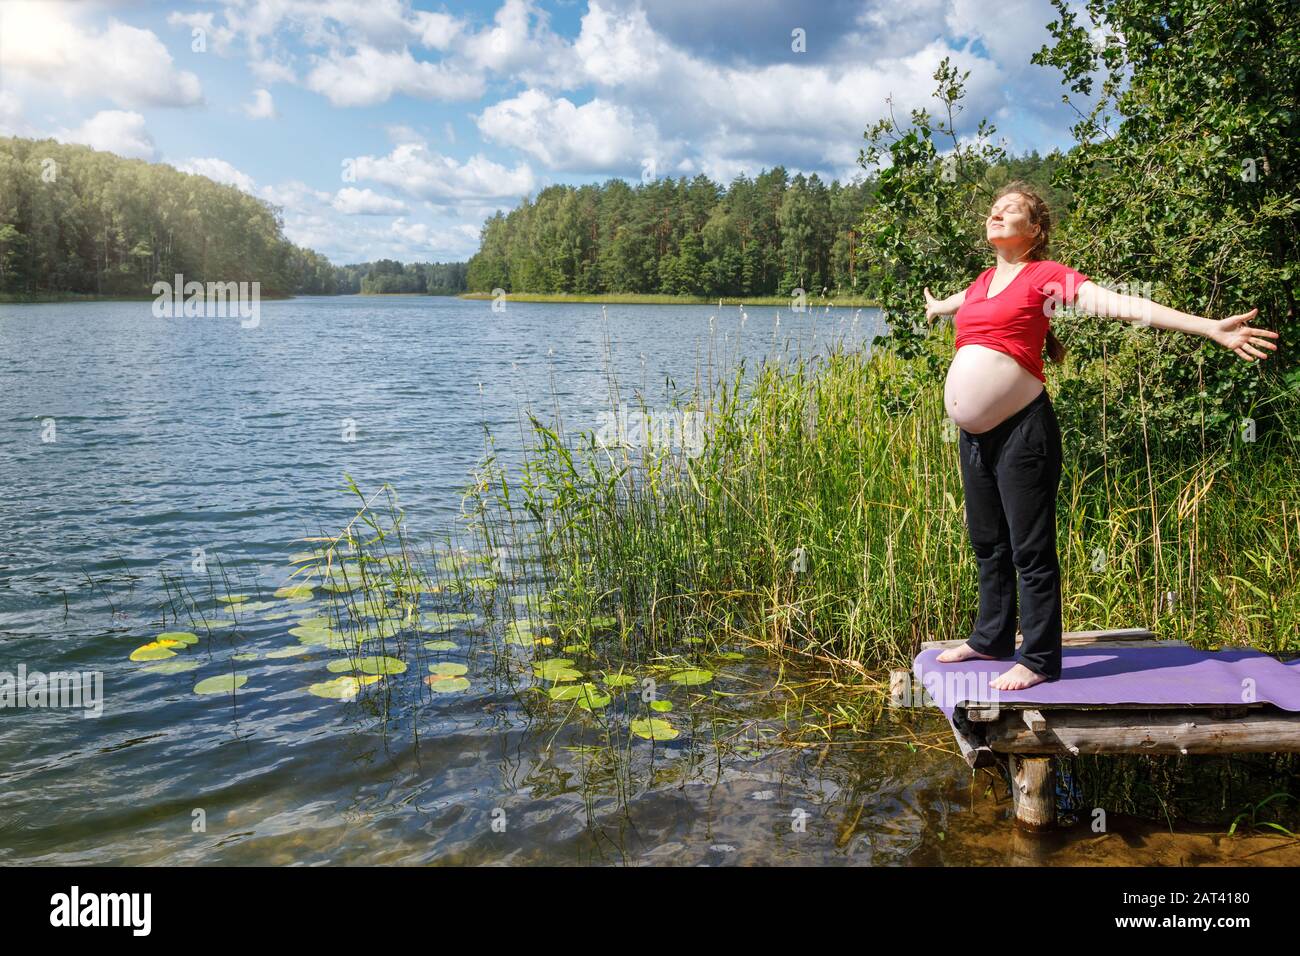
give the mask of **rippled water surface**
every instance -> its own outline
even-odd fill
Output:
[[[779,838],[796,793],[810,806],[825,798],[825,784],[797,770],[803,753],[764,746],[784,717],[762,661],[731,660],[713,683],[727,698],[664,682],[681,735],[669,742],[627,737],[626,719],[645,707],[635,692],[617,694],[604,721],[529,696],[530,667],[512,661],[482,615],[440,634],[457,650],[429,652],[418,641],[389,640],[384,649],[410,666],[349,702],[313,697],[305,687],[334,678],[326,666],[340,654],[319,645],[293,657],[267,657],[299,643],[288,631],[304,618],[330,613],[320,591],[310,602],[275,599],[307,537],[337,532],[357,509],[343,475],[368,491],[392,483],[415,539],[452,530],[488,427],[504,462],[519,460],[521,407],[530,404],[545,419],[558,403],[569,428],[595,427],[608,400],[607,361],[625,391],[667,408],[666,376],[689,389],[698,369],[758,361],[777,346],[811,349],[831,335],[857,341],[870,335],[870,316],[844,310],[775,318],[776,310],[657,307],[589,307],[513,304],[501,315],[482,302],[414,297],[264,301],[260,326],[244,330],[235,319],[157,320],[145,302],[0,307],[0,374],[5,412],[0,439],[6,461],[0,588],[3,670],[102,672],[103,713],[23,708],[0,712],[0,852],[4,859],[55,862],[695,861],[800,858],[812,842]],[[201,634],[199,642],[159,662],[129,661],[133,649],[177,629]],[[431,694],[418,679],[430,663],[463,663],[471,687],[455,694]],[[227,675],[247,679],[235,693],[195,694],[199,681]],[[201,619],[174,621],[165,612],[178,588]],[[248,593],[255,611],[233,613],[220,597]]]
[[[646,740],[627,731],[647,711],[638,686],[618,692],[598,714],[541,694],[526,649],[504,641],[501,619],[522,595],[499,593],[469,621],[459,595],[425,594],[423,612],[437,636],[393,630],[365,649],[408,666],[342,701],[313,696],[306,688],[337,678],[338,650],[289,633],[333,612],[330,592],[278,597],[310,537],[336,533],[357,511],[343,475],[367,492],[392,483],[413,539],[430,545],[456,528],[465,484],[485,451],[484,426],[507,467],[520,459],[522,405],[548,419],[557,404],[569,428],[596,428],[613,371],[625,393],[666,409],[669,387],[691,388],[698,370],[755,363],[778,350],[813,351],[833,336],[854,344],[873,335],[874,312],[842,310],[796,315],[763,308],[643,307],[570,306],[511,304],[499,315],[485,303],[450,299],[345,297],[263,302],[260,326],[242,330],[236,319],[157,320],[145,302],[0,307],[0,443],[5,481],[0,503],[0,671],[102,673],[102,716],[55,708],[0,709],[0,862],[79,863],[864,863],[1025,862],[1047,856],[1093,863],[1097,844],[1064,839],[1023,845],[1005,827],[1006,802],[956,760],[941,717],[915,713],[828,743],[795,745],[782,734],[798,717],[795,675],[740,647],[705,661],[714,677],[705,687],[671,681],[672,665],[655,670],[673,740]],[[1213,835],[1185,835],[1161,851],[1157,827],[1145,853],[1225,859]],[[130,660],[131,651],[172,631],[193,631],[199,640],[151,662]],[[442,693],[424,681],[431,665],[463,666],[468,688]],[[574,667],[594,676],[623,665],[574,649]],[[195,693],[210,678],[239,681],[236,692]],[[1131,833],[1110,844],[1121,854],[1136,844]],[[246,594],[245,611],[221,599]]]

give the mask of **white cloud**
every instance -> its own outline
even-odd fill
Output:
[[[249,68],[256,78],[269,85],[276,83],[297,83],[297,77],[292,67],[284,63],[272,60],[260,60],[249,63]]]
[[[274,118],[276,113],[272,96],[266,89],[256,89],[253,95],[253,101],[248,104],[244,104],[242,108],[245,114],[253,119],[261,119]]]
[[[177,70],[170,53],[154,33],[110,19],[101,33],[77,20],[71,8],[19,0],[5,3],[0,38],[0,60],[7,74],[60,90],[66,96],[107,97],[121,107],[194,105],[202,101],[201,83],[192,72]]]
[[[29,136],[33,135],[31,128],[24,118],[21,100],[16,94],[8,90],[0,89],[0,135],[11,136]]]
[[[442,13],[415,11],[412,26],[422,46],[439,50],[446,50],[461,33],[464,27],[463,23],[450,15]]]
[[[261,197],[287,210],[312,208],[329,205],[334,197],[329,192],[315,189],[300,181],[292,180],[281,184],[264,186],[258,191]]]
[[[62,131],[55,137],[65,142],[82,143],[95,149],[112,152],[127,158],[152,159],[156,152],[155,143],[145,127],[145,119],[140,113],[130,111],[109,110],[98,112],[75,129]]]
[[[212,12],[190,13],[171,12],[167,18],[167,24],[176,27],[188,27],[190,31],[190,49],[197,49],[205,52],[209,50],[220,55],[227,55],[236,36],[235,31],[226,27],[215,25]]]
[[[971,69],[965,105],[972,115],[985,115],[1003,101],[998,87],[1003,78],[998,65],[967,50],[957,50],[938,36],[933,22],[923,26],[909,17],[879,11],[863,19],[862,26],[875,27],[872,17],[899,20],[919,30],[908,44],[890,44],[872,56],[811,63],[779,62],[733,66],[693,54],[669,42],[654,29],[640,4],[615,10],[608,0],[591,0],[572,48],[577,70],[598,92],[595,100],[620,114],[648,117],[636,137],[659,137],[642,152],[655,157],[659,170],[697,168],[709,174],[748,172],[775,165],[845,169],[845,152],[860,147],[862,132],[887,111],[886,97],[892,96],[895,114],[905,118],[911,108],[938,109],[932,76],[936,64],[947,55],[958,69]],[[573,160],[565,154],[563,113],[534,109],[542,136],[537,142],[518,142],[517,147],[536,156],[544,149],[559,168],[570,168]],[[481,114],[501,119],[519,111],[518,96]],[[618,143],[622,130],[614,122],[601,132],[611,143]],[[556,125],[554,136],[546,136],[543,127]],[[568,152],[578,152],[583,145],[571,143]],[[518,117],[513,125],[526,126]]]
[[[308,88],[325,96],[334,106],[367,106],[381,103],[398,93],[426,99],[465,100],[481,97],[484,89],[482,78],[453,68],[446,64],[417,61],[405,47],[399,51],[386,51],[371,47],[362,47],[350,54],[334,53],[318,62],[305,80]]]
[[[599,3],[592,0],[581,22],[581,29],[573,48],[587,77],[599,85],[610,87],[626,85],[654,85],[662,73],[691,66],[691,58],[678,51],[651,27],[644,11],[638,7],[623,16],[607,10]]]
[[[504,0],[494,17],[493,24],[467,38],[462,45],[465,58],[476,67],[528,83],[567,88],[577,85],[580,79],[569,43],[551,31],[546,13],[531,0]]]
[[[955,35],[978,38],[995,60],[1009,70],[1030,67],[1029,58],[1045,43],[1052,42],[1045,25],[1056,17],[1045,0],[1004,0],[996,5],[970,0],[947,0],[946,25]]]
[[[531,193],[537,185],[531,170],[524,162],[509,169],[481,155],[475,155],[461,164],[452,158],[436,153],[419,143],[404,143],[396,146],[387,157],[361,156],[353,163],[356,176],[389,186],[409,196],[441,204],[457,200],[480,199],[517,199]]]
[[[232,185],[250,194],[255,194],[255,185],[253,179],[226,161],[215,157],[190,158],[175,165],[179,171],[192,174],[201,175],[218,182]]]
[[[333,209],[347,215],[392,215],[406,212],[406,205],[399,200],[378,194],[369,189],[358,189],[351,187],[344,187],[338,191],[332,202]]]
[[[515,97],[490,106],[475,118],[479,131],[487,138],[502,145],[513,146],[534,156],[551,169],[585,171],[611,171],[639,166],[646,157],[658,153],[657,134],[652,125],[637,122],[629,108],[595,99],[579,107],[564,97],[554,98],[539,90],[528,90]]]

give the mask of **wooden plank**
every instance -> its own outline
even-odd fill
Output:
[[[1128,702],[1113,704],[1060,703],[1003,700],[996,703],[985,701],[958,704],[957,707],[966,709],[972,722],[987,722],[996,720],[1003,711],[1041,710],[1045,712],[1065,710],[1094,711],[1107,712],[1115,710],[1192,711],[1220,710],[1228,707],[1246,710],[1257,710],[1273,706],[1268,701],[1257,701],[1248,703],[1227,705],[1210,703],[1160,703]]]
[[[1160,646],[1186,646],[1185,642],[1170,640],[1157,640],[1153,632],[1144,628],[1121,629],[1081,631],[1069,631],[1062,633],[1062,646],[1127,646],[1134,641],[1148,641]],[[965,639],[925,641],[919,646],[922,650],[931,648],[944,649],[965,644]],[[1018,647],[1023,638],[1019,631],[1016,636],[1016,644]]]
[[[1047,724],[1042,712],[1036,709],[1031,709],[1025,708],[1021,713],[1025,724],[1032,732],[1039,733],[1046,730]]]
[[[996,756],[987,744],[979,730],[972,726],[961,711],[957,710],[949,721],[954,733],[954,737],[961,753],[971,769],[992,765],[997,760]]]
[[[1272,709],[1239,716],[1216,717],[1213,711],[1155,712],[1148,708],[1134,709],[1113,708],[1107,711],[1055,710],[1044,713],[1046,732],[1037,734],[1025,726],[1022,716],[1011,710],[998,721],[981,727],[985,743],[996,753],[1059,754],[1118,754],[1122,753],[1209,754],[1300,752],[1300,714]]]

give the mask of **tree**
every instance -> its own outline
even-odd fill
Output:
[[[1144,417],[1149,432],[1169,440],[1199,439],[1202,430],[1235,430],[1244,417],[1269,415],[1256,404],[1284,380],[1300,386],[1295,282],[1300,276],[1300,86],[1300,18],[1288,0],[1246,0],[1222,5],[1188,0],[1091,1],[1087,8],[1098,44],[1062,0],[1052,0],[1060,18],[1048,26],[1055,43],[1032,56],[1035,63],[1059,68],[1071,94],[1089,96],[1098,72],[1103,80],[1094,106],[1073,129],[1079,145],[1061,162],[1053,181],[1073,194],[1077,207],[1062,252],[1102,284],[1146,287],[1156,300],[1187,312],[1219,318],[1259,307],[1257,325],[1279,331],[1278,351],[1260,367],[1200,339],[1160,334],[1114,322],[1065,325],[1062,339],[1093,372],[1078,385],[1078,397],[1096,402],[1106,375],[1132,386],[1141,374],[1144,400],[1121,400],[1110,413],[1133,432]]]

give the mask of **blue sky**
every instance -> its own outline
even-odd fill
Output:
[[[913,107],[934,109],[932,72],[945,55],[971,74],[959,131],[969,136],[985,116],[1014,152],[1069,147],[1073,119],[1056,72],[1029,64],[1055,14],[1048,0],[917,0],[911,3],[777,0],[491,0],[469,3],[428,3],[405,0],[212,0],[198,3],[8,0],[0,4],[0,134],[57,137],[223,179],[283,207],[288,237],[341,263],[391,257],[407,261],[464,259],[474,252],[482,220],[548,185],[704,173],[721,182],[777,165],[844,181],[863,172],[855,163],[864,129],[885,113],[888,95],[901,121]]]

